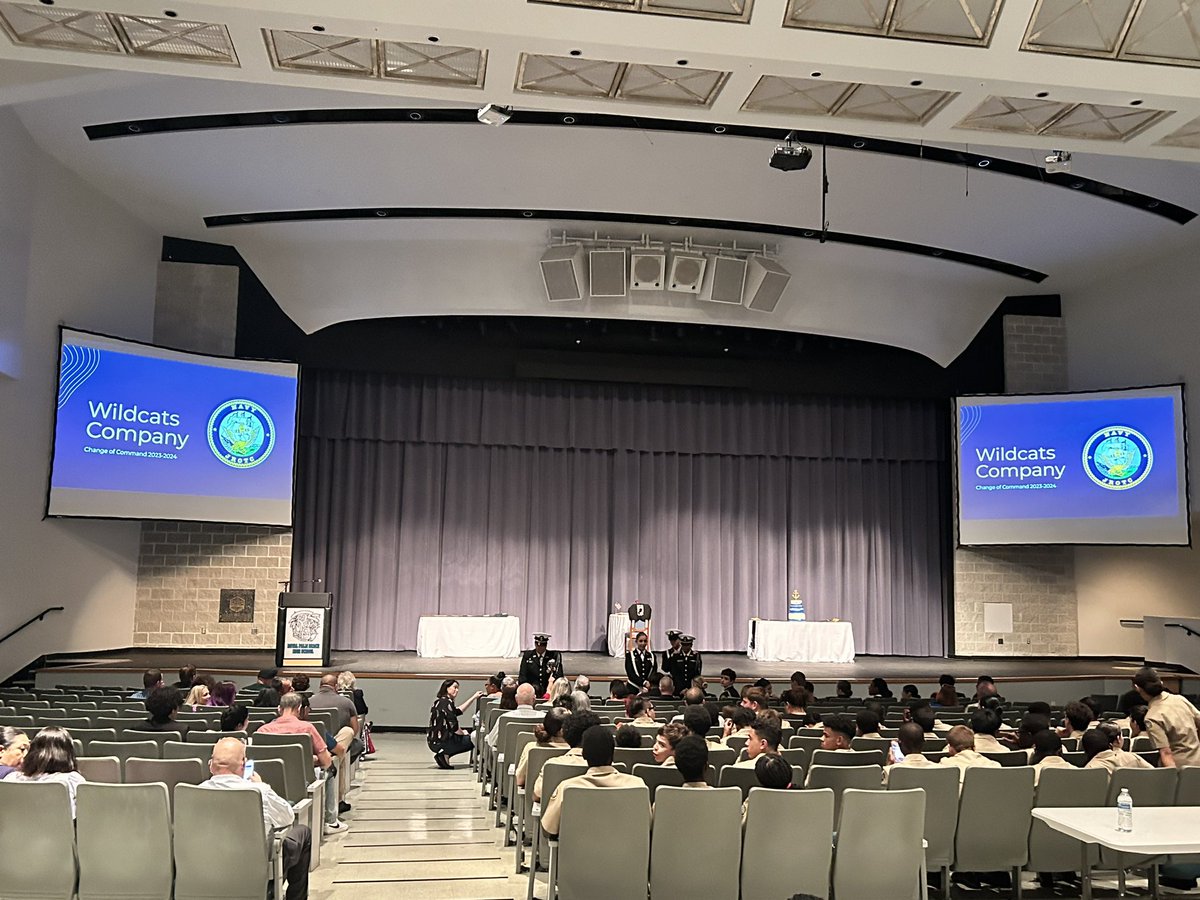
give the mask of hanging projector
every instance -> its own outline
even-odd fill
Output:
[[[769,161],[770,167],[783,171],[798,171],[807,168],[812,158],[812,152],[808,146],[796,142],[794,132],[788,134],[784,143],[776,147]]]

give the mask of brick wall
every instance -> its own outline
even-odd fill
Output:
[[[1040,656],[1078,655],[1078,615],[1072,547],[1011,547],[991,549],[957,549],[954,559],[955,623],[955,652],[960,655]],[[1067,386],[1066,330],[1063,319],[1033,316],[1005,316],[1004,325],[1005,386],[1008,393],[1066,390]],[[984,603],[1011,603],[1013,630],[1010,634],[984,632]]]
[[[171,647],[274,647],[278,582],[290,578],[291,530],[271,527],[179,522],[144,522],[142,528],[138,565],[134,633],[134,646]],[[222,588],[255,589],[255,613],[253,623],[218,623],[220,592]]]

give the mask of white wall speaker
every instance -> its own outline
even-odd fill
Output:
[[[791,274],[782,266],[773,260],[755,256],[750,258],[747,269],[746,281],[744,294],[746,306],[750,309],[767,312],[773,312],[791,278]]]
[[[666,257],[664,251],[652,250],[632,250],[631,254],[630,271],[630,289],[640,291],[662,291],[665,286]]]
[[[585,282],[584,251],[582,245],[577,244],[549,247],[543,254],[540,261],[542,275],[548,300],[553,302],[578,300],[582,299]]]
[[[747,269],[747,259],[717,255],[712,260],[709,266],[701,299],[721,303],[742,305],[743,293]]]
[[[620,249],[591,250],[589,254],[589,283],[591,296],[595,298],[621,298],[627,296],[626,261],[626,250]]]
[[[673,253],[670,262],[670,270],[667,288],[671,291],[696,294],[700,293],[708,260],[703,255],[695,253]]]

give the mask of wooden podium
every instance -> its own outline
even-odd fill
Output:
[[[331,643],[332,593],[281,592],[278,601],[276,663],[277,667],[298,668],[325,668],[330,664]]]

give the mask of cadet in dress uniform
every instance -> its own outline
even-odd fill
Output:
[[[695,636],[685,634],[680,636],[681,649],[670,657],[668,671],[676,687],[676,692],[680,694],[692,685],[692,680],[702,675],[702,664],[701,655],[693,650]]]
[[[636,637],[635,648],[627,652],[625,656],[625,669],[628,683],[633,690],[640,693],[649,686],[657,682],[660,677],[653,652],[648,649],[649,641],[647,632],[639,632]]]
[[[542,698],[547,692],[549,683],[562,674],[563,670],[560,651],[548,651],[549,634],[536,632],[533,636],[535,648],[522,654],[518,677],[518,682],[532,684],[538,696]]]
[[[667,648],[662,652],[662,659],[660,669],[663,673],[670,674],[670,660],[675,654],[679,652],[681,645],[680,639],[682,632],[676,629],[668,629],[666,634],[669,644]]]

